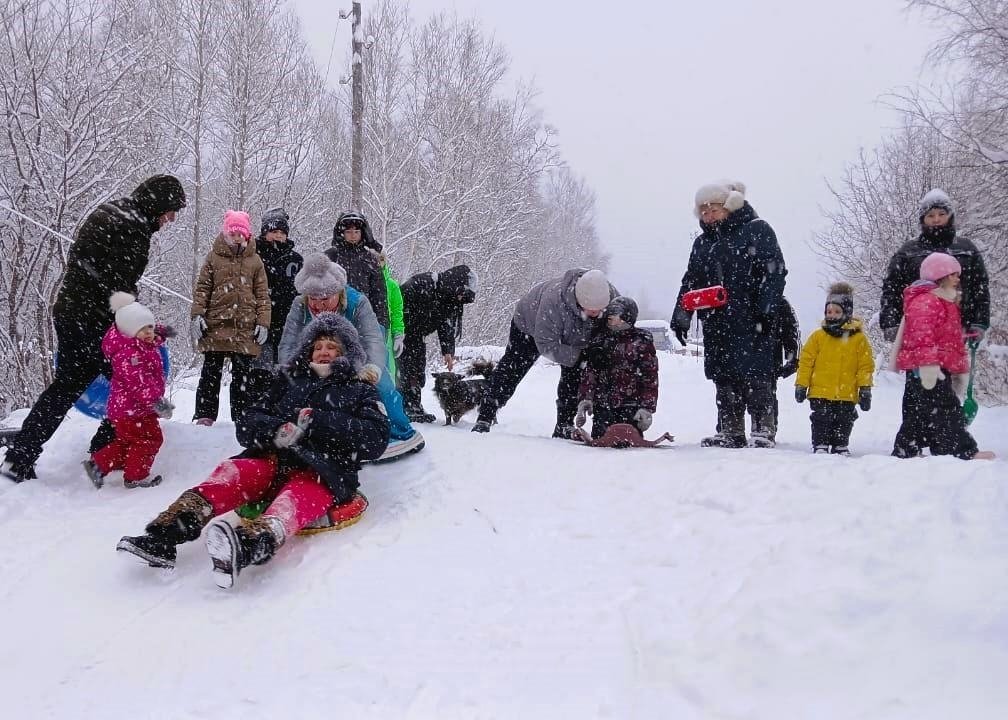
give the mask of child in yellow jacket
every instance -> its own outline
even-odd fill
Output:
[[[853,316],[853,289],[848,283],[835,283],[829,287],[822,325],[811,334],[801,350],[795,389],[796,402],[802,403],[808,396],[812,411],[810,416],[813,452],[849,455],[849,439],[856,416],[855,403],[864,411],[870,410],[874,363],[871,345],[863,330],[863,321]]]

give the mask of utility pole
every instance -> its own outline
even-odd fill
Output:
[[[362,211],[363,141],[363,119],[364,111],[362,65],[362,53],[364,44],[360,36],[361,10],[361,3],[355,0],[352,4],[352,109],[351,113],[352,127],[351,186],[351,209],[358,212]]]

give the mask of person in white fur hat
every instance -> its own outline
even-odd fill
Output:
[[[540,355],[562,366],[557,390],[557,414],[553,437],[571,439],[575,434],[574,420],[579,400],[578,391],[584,370],[581,366],[581,354],[595,333],[604,329],[603,312],[611,300],[619,295],[601,270],[572,269],[561,276],[537,284],[518,303],[512,320],[507,348],[488,381],[487,388],[481,403],[477,422],[471,431],[484,433],[489,431],[498,411],[510,398],[521,381]]]
[[[714,435],[703,439],[702,446],[746,447],[745,416],[747,408],[754,419],[750,443],[756,447],[773,447],[777,427],[772,404],[776,367],[775,327],[785,285],[786,269],[783,256],[772,227],[758,216],[745,197],[746,188],[741,182],[732,181],[703,185],[695,194],[694,211],[699,220],[702,233],[694,242],[677,300],[671,326],[683,346],[692,321],[692,313],[681,305],[686,292],[721,285],[727,292],[727,305],[699,310],[698,317],[703,326],[705,375],[715,383],[719,428]]]
[[[91,459],[84,462],[85,471],[96,488],[102,488],[106,474],[122,469],[125,488],[152,487],[160,483],[162,476],[150,474],[155,457],[163,442],[159,418],[170,418],[173,405],[165,399],[164,367],[158,347],[164,341],[155,331],[155,320],[152,312],[128,293],[118,292],[111,295],[110,304],[116,319],[102,340],[102,350],[112,367],[107,416],[115,430],[115,439],[92,454]]]

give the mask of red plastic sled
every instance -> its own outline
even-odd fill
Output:
[[[332,505],[326,513],[298,532],[299,535],[307,535],[345,528],[358,522],[369,505],[363,493],[357,492],[351,500],[341,505]]]
[[[728,303],[728,295],[726,289],[720,285],[690,291],[684,294],[680,303],[683,309],[690,312],[703,309],[713,309],[722,307]]]
[[[587,445],[595,447],[625,448],[630,447],[655,447],[664,441],[674,442],[674,437],[666,432],[661,435],[654,440],[646,440],[634,425],[623,423],[618,423],[610,426],[600,438],[594,439],[582,428],[577,429],[581,442]]]

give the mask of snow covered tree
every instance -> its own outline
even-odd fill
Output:
[[[4,312],[0,327],[0,353],[6,360],[0,379],[3,410],[27,404],[50,378],[54,338],[49,313],[64,266],[69,237],[82,217],[102,200],[130,189],[147,168],[158,165],[162,141],[149,130],[156,98],[137,91],[153,61],[146,39],[133,24],[134,3],[116,0],[81,0],[59,4],[42,0],[0,1],[3,32],[0,41],[0,78],[7,129],[0,144],[0,204],[15,211],[4,215],[0,229],[0,295]],[[128,26],[134,42],[122,39]]]

